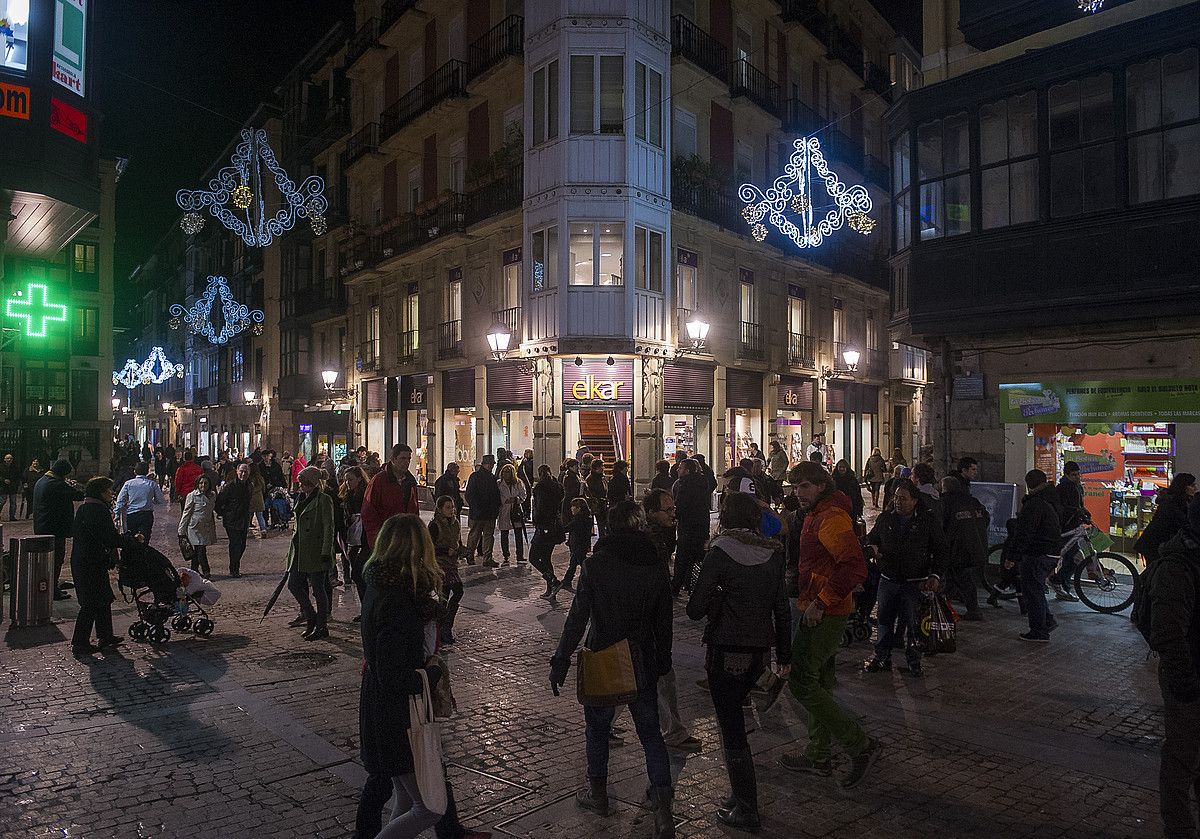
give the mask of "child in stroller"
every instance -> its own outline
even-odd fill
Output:
[[[215,625],[203,607],[215,603],[220,594],[213,586],[188,569],[183,569],[191,579],[184,580],[164,554],[147,545],[136,543],[129,547],[122,548],[119,565],[118,584],[127,602],[132,599],[138,611],[138,619],[129,629],[130,638],[158,643],[168,641],[172,631],[166,626],[168,619],[177,631],[190,631],[203,636],[211,635]],[[199,614],[194,619],[191,612]],[[124,593],[127,587],[131,594]]]
[[[293,513],[291,498],[286,490],[281,487],[275,487],[268,495],[268,504],[271,521],[271,528],[278,529],[284,529],[290,521]]]

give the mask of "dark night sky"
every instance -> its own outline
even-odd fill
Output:
[[[134,267],[148,255],[157,241],[179,218],[173,195],[179,189],[201,187],[200,179],[256,107],[327,30],[352,9],[351,0],[226,0],[217,4],[207,0],[114,0],[100,4],[96,15],[99,106],[103,114],[102,147],[106,154],[130,158],[117,189],[116,280],[118,291]]]

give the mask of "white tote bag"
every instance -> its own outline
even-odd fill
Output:
[[[422,684],[422,693],[409,698],[410,727],[408,731],[416,778],[421,797],[427,809],[438,814],[444,814],[448,806],[446,791],[440,724],[435,721],[430,687],[427,673],[422,669],[418,669]]]

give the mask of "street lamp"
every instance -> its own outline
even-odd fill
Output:
[[[500,323],[495,323],[486,336],[492,355],[496,361],[500,361],[508,351],[512,340],[512,334],[508,327]]]
[[[848,348],[841,353],[848,372],[856,372],[860,356],[860,352],[852,348]]]
[[[256,391],[252,390],[244,390],[243,393],[244,398],[247,403],[254,403],[256,396]]]
[[[118,411],[120,407],[121,403],[121,399],[118,397],[113,397],[111,400],[111,405],[114,413]]]
[[[835,369],[826,366],[822,368],[821,377],[826,382],[839,378],[845,374],[853,373],[857,372],[859,362],[861,355],[859,351],[853,348],[847,348],[842,353],[842,357],[843,367]]]
[[[322,370],[321,375],[324,387],[327,391],[331,391],[334,389],[337,378],[339,374],[337,370]]]
[[[163,411],[168,412],[172,411],[175,408],[171,402],[163,402],[161,406]]]

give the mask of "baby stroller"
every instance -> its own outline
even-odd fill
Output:
[[[131,600],[137,607],[139,619],[130,626],[129,634],[132,639],[160,643],[170,640],[171,630],[166,624],[181,632],[190,631],[202,636],[211,635],[215,625],[201,604],[199,596],[182,591],[180,577],[165,555],[150,546],[135,543],[121,549],[118,573],[118,584],[127,603]]]
[[[293,509],[290,497],[285,489],[277,487],[268,494],[268,502],[272,520],[271,528],[284,529],[291,520]]]

